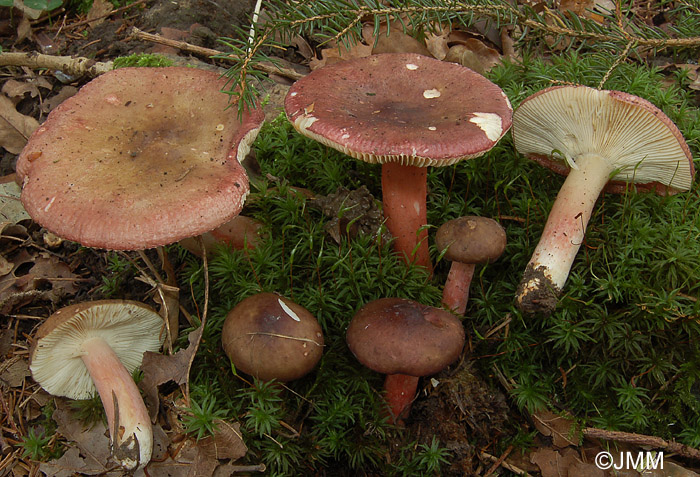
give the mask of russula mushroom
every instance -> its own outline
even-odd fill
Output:
[[[165,336],[163,319],[151,308],[138,302],[118,300],[104,300],[73,305],[60,309],[48,318],[37,330],[31,354],[30,368],[34,379],[50,394],[76,399],[88,399],[98,392],[107,416],[113,458],[125,469],[132,470],[144,467],[150,460],[153,447],[152,427],[148,413],[138,389],[130,374],[140,366],[145,351],[159,352]]]
[[[324,341],[321,327],[315,317],[303,307],[288,299],[273,293],[258,293],[243,300],[228,313],[222,331],[222,343],[224,350],[236,368],[263,381],[275,380],[285,382],[298,379],[309,373],[316,365],[322,356]]]
[[[217,73],[193,68],[175,67],[171,68],[123,68],[108,72],[91,81],[50,113],[47,119],[32,135],[18,158],[17,173],[23,186],[21,200],[32,219],[59,236],[90,247],[120,250],[139,250],[164,245],[209,231],[230,220],[239,213],[249,190],[247,176],[240,162],[248,152],[265,117],[261,108],[245,110],[239,121],[234,109],[227,109],[229,97],[221,92],[226,82]]]
[[[552,313],[585,235],[586,228],[598,196],[607,185],[610,191],[637,190],[650,190],[666,196],[691,188],[694,172],[692,155],[679,130],[663,112],[646,100],[624,92],[599,90],[583,86],[555,86],[536,93],[523,101],[514,114],[513,136],[516,149],[541,164],[568,175],[556,198],[539,242],[525,271],[516,296],[516,305],[526,313]],[[634,186],[623,187],[626,182]]]
[[[443,304],[454,313],[464,314],[469,296],[469,290],[475,269],[475,265],[493,262],[500,257],[506,247],[506,233],[499,223],[490,218],[473,216],[465,216],[448,221],[439,227],[435,237],[437,249],[445,252],[444,257],[452,262],[446,283],[443,290]]]
[[[237,215],[233,219],[210,231],[205,233],[200,236],[204,244],[208,257],[211,257],[215,248],[220,245],[225,245],[237,250],[248,249],[253,249],[259,245],[262,240],[260,232],[263,227],[262,223],[253,218],[241,215]],[[201,257],[201,246],[196,237],[189,237],[179,241],[179,244],[194,254]]]
[[[399,423],[407,416],[416,393],[419,377],[431,375],[443,370],[460,356],[465,340],[464,329],[459,319],[448,311],[400,298],[383,298],[367,303],[354,316],[347,330],[346,338],[348,346],[357,359],[368,368],[386,375],[385,382],[385,397],[394,422]]]
[[[388,53],[331,64],[317,70],[293,84],[285,100],[285,112],[298,132],[362,161],[382,164],[383,207],[388,229],[395,239],[395,249],[408,260],[431,269],[426,227],[427,166],[447,166],[462,160],[481,156],[493,147],[510,128],[512,111],[507,97],[498,86],[466,67],[411,53]]]

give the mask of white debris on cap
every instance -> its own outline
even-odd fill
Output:
[[[475,112],[469,121],[475,124],[482,129],[488,138],[493,141],[497,141],[503,134],[502,120],[499,115],[492,113],[485,113]]]

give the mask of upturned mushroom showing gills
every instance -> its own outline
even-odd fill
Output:
[[[97,389],[104,407],[108,424],[113,458],[127,471],[142,468],[150,462],[153,446],[152,427],[148,413],[131,373],[140,366],[145,351],[159,352],[165,336],[163,319],[151,308],[138,302],[118,300],[104,300],[79,304],[60,309],[48,318],[37,331],[31,354],[30,368],[34,379],[50,394],[76,399],[90,399]]]
[[[275,380],[285,382],[298,379],[312,371],[322,357],[324,340],[321,327],[315,317],[306,309],[293,301],[272,293],[259,293],[243,300],[228,313],[222,331],[222,343],[224,350],[236,368],[263,381]]]
[[[555,200],[539,242],[525,271],[516,296],[516,305],[526,313],[551,313],[555,308],[580,246],[584,240],[586,228],[598,196],[605,187],[612,191],[650,190],[663,195],[673,194],[690,189],[694,173],[692,155],[680,131],[664,113],[646,100],[624,92],[599,90],[583,86],[556,86],[541,91],[524,100],[514,114],[512,132],[516,149],[521,153],[567,177]]]
[[[459,319],[447,311],[402,298],[383,298],[367,303],[354,316],[347,330],[346,339],[349,348],[356,358],[364,365],[373,370],[386,375],[384,387],[386,400],[393,421],[400,424],[407,416],[416,394],[419,377],[436,374],[458,359],[461,353],[465,339],[464,329]]]
[[[249,190],[247,175],[240,162],[248,152],[264,120],[261,108],[245,110],[239,121],[235,109],[228,109],[228,96],[220,91],[226,83],[217,73],[193,68],[174,67],[170,68],[124,68],[111,71],[91,81],[50,113],[47,119],[32,135],[18,158],[16,172],[22,183],[21,201],[33,220],[59,236],[90,247],[121,250],[139,250],[164,245],[214,229],[239,214]]]
[[[452,262],[446,283],[443,290],[443,305],[456,314],[464,315],[469,297],[469,291],[476,265],[493,262],[499,258],[505,249],[507,240],[505,231],[497,221],[486,217],[466,216],[448,221],[438,228],[435,239],[438,250],[444,252],[444,257]]]
[[[427,166],[449,166],[461,160],[478,157],[490,150],[510,128],[512,112],[508,99],[499,87],[474,71],[462,66],[411,53],[388,53],[347,61],[337,62],[314,71],[291,86],[285,101],[285,110],[288,118],[300,133],[357,159],[382,165],[383,208],[388,229],[395,239],[394,247],[406,260],[432,269],[428,248],[426,224]]]

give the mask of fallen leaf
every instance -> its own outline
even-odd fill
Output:
[[[449,49],[448,40],[451,32],[451,28],[447,26],[443,26],[434,30],[425,32],[425,40],[426,46],[432,56],[442,61],[446,56]]]
[[[41,109],[42,113],[46,114],[53,110],[57,106],[67,99],[71,97],[77,93],[78,88],[68,85],[64,85],[57,94],[51,97],[44,101],[41,105]]]
[[[543,435],[552,437],[554,446],[561,448],[569,446],[577,446],[579,443],[580,432],[573,418],[558,415],[548,411],[541,411],[531,415],[536,428]]]
[[[87,15],[88,25],[92,28],[104,22],[107,16],[113,9],[113,4],[106,0],[93,0],[92,6],[89,11]]]
[[[404,32],[403,26],[401,22],[395,21],[388,29],[386,23],[382,23],[379,28],[375,37],[375,27],[371,24],[363,25],[363,38],[367,44],[372,47],[371,54],[390,53],[415,53],[431,57],[431,53],[424,43]]]
[[[530,460],[540,468],[542,477],[577,477],[583,475],[587,477],[603,477],[605,474],[594,466],[594,464],[585,464],[579,459],[575,450],[569,448],[559,451],[549,448],[540,448],[530,454]],[[581,465],[587,469],[582,473],[577,473]]]
[[[32,132],[39,127],[38,121],[32,117],[23,115],[16,110],[14,104],[11,99],[3,95],[0,98],[0,147],[4,148],[9,152],[13,154],[18,154],[23,148]]]
[[[34,99],[40,95],[39,87],[50,90],[52,87],[51,83],[43,76],[38,76],[27,81],[19,81],[12,79],[7,80],[3,85],[1,91],[16,104],[24,98],[27,93]]]
[[[32,219],[24,208],[20,200],[21,189],[19,185],[14,182],[0,183],[0,229],[9,224],[16,224],[23,220]]]
[[[309,64],[310,69],[313,70],[320,68],[328,64],[332,64],[337,62],[356,58],[367,57],[372,54],[372,47],[358,41],[353,45],[348,48],[342,44],[339,46],[336,44],[329,44],[328,47],[321,50],[321,59],[312,58]]]
[[[197,348],[202,335],[202,326],[188,334],[189,346],[185,349],[181,349],[174,354],[167,356],[159,353],[145,352],[141,368],[145,376],[138,386],[143,390],[146,404],[152,419],[157,415],[159,405],[158,386],[172,381],[179,385],[184,385],[188,379],[191,360]]]
[[[11,387],[22,387],[26,377],[30,376],[31,374],[27,360],[16,358],[12,358],[4,362],[0,363],[0,381],[3,381]]]

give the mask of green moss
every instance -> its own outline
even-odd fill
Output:
[[[139,53],[123,57],[119,57],[114,60],[114,68],[133,67],[166,67],[174,65],[173,61],[159,54]]]

